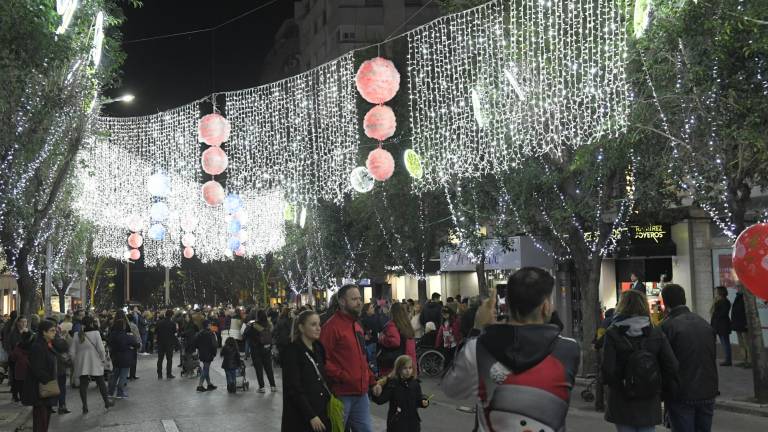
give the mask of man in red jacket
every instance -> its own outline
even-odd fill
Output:
[[[355,284],[343,285],[337,294],[339,309],[323,326],[320,340],[326,352],[325,370],[332,391],[344,404],[345,423],[355,432],[373,432],[368,393],[370,388],[376,397],[381,393],[381,386],[376,383],[376,379],[368,364],[365,350],[364,333],[358,321],[363,305],[360,290]]]

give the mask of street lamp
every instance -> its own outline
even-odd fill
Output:
[[[115,102],[124,102],[129,103],[135,99],[135,96],[131,94],[127,94],[116,98],[111,98],[101,101],[101,104],[104,105]]]

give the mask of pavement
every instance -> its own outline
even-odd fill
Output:
[[[78,390],[68,389],[68,406],[72,413],[64,415],[53,414],[49,431],[96,432],[126,432],[131,431],[170,432],[261,431],[279,431],[282,413],[282,387],[280,369],[276,369],[278,393],[259,394],[253,368],[249,367],[246,378],[250,381],[250,390],[232,395],[226,394],[224,373],[217,358],[212,365],[212,380],[219,388],[212,392],[196,393],[197,379],[180,378],[179,370],[175,368],[177,379],[158,381],[155,370],[156,356],[142,356],[139,360],[138,372],[139,380],[129,383],[128,389],[129,399],[116,400],[116,407],[105,410],[95,385],[91,384],[88,394],[90,413],[82,416]],[[474,425],[473,400],[457,401],[446,399],[435,380],[426,379],[422,384],[425,394],[434,394],[431,407],[421,411],[422,431],[471,431]],[[601,432],[615,431],[615,427],[603,420],[602,413],[595,412],[592,406],[579,398],[581,387],[574,390],[567,422],[569,431]],[[768,418],[718,409],[715,414],[713,431],[763,432],[768,430]],[[31,430],[30,408],[10,404],[7,384],[1,384],[0,389],[0,431]],[[741,394],[747,394],[739,380],[744,378],[739,370],[725,371],[723,390],[725,398],[734,390],[734,400]],[[373,405],[371,409],[375,431],[385,431],[387,406]]]

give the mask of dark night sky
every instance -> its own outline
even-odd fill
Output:
[[[259,84],[259,76],[263,60],[273,44],[274,36],[282,22],[293,15],[293,0],[280,0],[213,31],[161,39],[128,43],[132,40],[213,27],[267,3],[272,0],[223,0],[215,1],[183,0],[143,0],[143,8],[124,7],[127,19],[122,28],[125,42],[122,47],[128,56],[121,69],[121,86],[104,92],[111,97],[131,93],[137,98],[131,103],[115,103],[105,106],[105,114],[115,116],[131,116],[151,114],[188,103],[211,93],[253,87]]]

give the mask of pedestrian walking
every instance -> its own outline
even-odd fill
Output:
[[[82,405],[83,415],[88,413],[87,391],[90,380],[95,380],[106,409],[114,405],[109,399],[105,379],[105,365],[108,360],[102,339],[96,322],[92,317],[86,316],[82,321],[80,330],[74,337],[69,351],[74,365],[74,376],[79,378],[79,393]]]
[[[124,399],[128,397],[126,389],[127,381],[135,350],[139,348],[140,344],[134,336],[128,334],[126,329],[129,328],[126,322],[121,318],[116,318],[114,321],[108,337],[108,343],[114,367],[113,373],[110,379],[108,391],[109,395],[120,399]]]
[[[66,406],[67,386],[67,375],[72,366],[72,359],[69,353],[71,339],[68,334],[64,333],[56,325],[56,335],[52,343],[52,348],[57,360],[57,379],[59,388],[58,405],[56,412],[60,415],[67,414],[71,412]]]
[[[283,407],[281,427],[282,432],[321,432],[332,430],[327,408],[331,397],[329,388],[326,384],[325,367],[325,351],[320,341],[321,332],[320,317],[316,312],[309,310],[301,313],[295,320],[292,333],[292,342],[286,346],[283,356]]]
[[[423,394],[419,381],[416,377],[413,359],[408,355],[402,355],[395,360],[394,367],[387,376],[383,379],[382,392],[379,396],[372,399],[380,405],[388,403],[389,407],[387,417],[387,432],[420,432],[420,417],[417,409],[429,407],[429,399]]]
[[[173,321],[174,311],[168,308],[165,313],[165,317],[158,322],[155,329],[156,334],[158,355],[157,366],[157,371],[158,379],[162,379],[162,373],[163,359],[166,359],[166,378],[171,379],[176,377],[172,374],[173,360],[173,353],[178,343],[177,334],[177,324]]]
[[[655,432],[655,426],[662,423],[661,398],[663,386],[669,388],[673,385],[678,367],[678,363],[666,337],[660,328],[653,327],[651,323],[650,312],[646,296],[636,289],[623,292],[617,307],[615,320],[605,333],[603,349],[602,375],[609,388],[608,400],[605,416],[606,421],[615,424],[618,432]]]
[[[24,316],[20,316],[16,317],[16,311],[12,311],[10,324],[7,327],[7,332],[4,330],[3,342],[6,352],[11,353],[22,339],[22,334],[31,331],[28,325],[28,319]],[[21,399],[22,388],[18,384],[24,381],[16,379],[16,365],[14,359],[9,359],[9,378],[11,385],[12,400],[18,403]]]
[[[198,352],[198,357],[202,365],[202,370],[197,388],[197,392],[202,392],[215,390],[218,387],[212,384],[210,376],[210,365],[217,353],[218,344],[218,340],[215,334],[210,329],[211,324],[208,319],[202,322],[203,328],[194,338],[194,346]],[[207,382],[207,387],[203,387],[203,382]]]
[[[385,326],[379,337],[379,345],[380,349],[377,358],[380,374],[381,376],[389,375],[395,366],[396,359],[403,355],[408,355],[412,360],[412,364],[416,365],[416,343],[414,337],[414,332],[408,318],[405,306],[400,303],[394,303],[390,309],[391,319]],[[417,374],[414,369],[414,376]]]
[[[446,364],[451,364],[455,355],[457,349],[462,340],[461,323],[453,310],[445,306],[442,310],[442,323],[439,327],[435,342],[435,346],[443,351],[445,357]]]
[[[332,392],[344,403],[344,422],[351,427],[353,432],[373,432],[368,393],[370,389],[375,397],[381,394],[381,389],[368,365],[364,344],[364,334],[358,320],[362,311],[362,299],[358,285],[348,284],[341,287],[337,293],[339,309],[324,325],[319,339],[326,350],[326,372]]]
[[[291,342],[291,338],[292,324],[290,316],[290,309],[284,305],[280,311],[276,322],[274,336],[275,342],[277,346],[281,367],[282,367],[282,359],[283,353],[286,348]]]
[[[39,323],[35,340],[31,345],[29,358],[30,366],[24,384],[22,399],[24,405],[33,407],[33,432],[44,432],[48,430],[52,407],[57,404],[58,388],[56,366],[56,356],[52,347],[52,343],[56,335],[56,325],[47,319]]]
[[[476,414],[477,432],[520,429],[533,431],[548,430],[563,432],[571,394],[580,361],[579,345],[573,340],[562,337],[557,326],[548,324],[553,308],[550,300],[554,287],[554,278],[541,268],[525,267],[512,274],[507,283],[506,302],[509,314],[502,323],[496,320],[496,288],[489,289],[490,296],[479,307],[475,317],[475,331],[484,330],[480,336],[470,338],[457,353],[453,363],[444,376],[441,386],[446,395],[456,399],[477,398]]]
[[[426,327],[426,322],[434,322],[436,326],[442,325],[442,303],[440,300],[441,294],[436,292],[431,295],[431,300],[424,305],[420,317],[420,321],[422,326]]]
[[[30,366],[30,352],[36,336],[31,331],[25,331],[20,334],[21,339],[10,354],[9,359],[9,363],[14,363],[14,372],[12,376],[9,376],[10,384],[14,403],[21,402],[24,385]]]
[[[715,288],[715,301],[711,309],[711,317],[710,324],[714,329],[723,348],[725,358],[724,362],[720,363],[720,366],[732,366],[732,353],[730,340],[731,324],[730,318],[731,304],[727,297],[727,289],[723,286],[719,286]]]
[[[740,283],[737,286],[737,291],[731,310],[731,329],[737,333],[738,343],[739,347],[742,352],[742,356],[743,362],[738,365],[747,368],[751,367],[751,364],[749,352],[749,345],[747,335],[747,323],[743,292],[744,288]]]
[[[669,422],[673,432],[709,432],[712,428],[715,398],[718,392],[718,373],[716,359],[716,333],[709,323],[697,314],[691,312],[686,305],[685,291],[681,286],[674,284],[667,284],[661,292],[668,314],[661,326],[679,363],[679,369],[675,385],[668,388],[664,395],[665,405]]]
[[[228,393],[233,394],[236,392],[236,373],[240,366],[240,355],[236,339],[229,337],[226,341],[221,351],[222,363],[222,368],[225,372]]]
[[[248,339],[251,350],[251,355],[259,386],[258,393],[266,393],[265,389],[264,374],[266,374],[272,393],[277,391],[273,372],[271,351],[273,342],[272,336],[273,328],[264,309],[257,312],[257,318],[255,322],[249,325],[245,332],[244,336]]]

